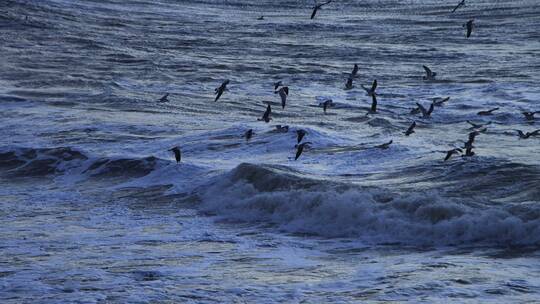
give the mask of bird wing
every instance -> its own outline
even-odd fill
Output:
[[[352,71],[351,75],[354,76],[357,74],[358,70],[359,69],[357,64],[355,64]]]
[[[371,110],[372,112],[376,112],[377,103],[376,94],[372,94],[372,99]]]
[[[428,115],[429,115],[433,112],[434,108],[434,103],[431,103],[430,107],[428,111]]]
[[[423,67],[426,73],[428,78],[432,77],[433,72],[432,74],[432,72],[427,66],[423,65]]]
[[[311,17],[309,18],[312,19],[315,17],[315,16],[319,7],[317,6],[314,7]]]
[[[416,126],[416,122],[414,121],[410,126],[408,129],[408,132],[412,131]]]
[[[282,105],[283,107],[286,103],[286,101],[287,95],[284,89],[283,89],[279,91],[279,94],[281,98]]]
[[[428,115],[427,112],[427,111],[421,104],[417,103],[416,103],[418,107],[424,116]]]
[[[223,90],[218,90],[217,93],[217,95],[215,99],[215,102],[217,102],[219,98],[220,98],[223,93]]]
[[[371,91],[374,92],[375,92],[375,90],[377,87],[377,80],[374,80],[372,86]]]
[[[296,156],[295,155],[295,160],[297,160],[300,156],[302,153],[304,146],[305,145],[299,145],[297,149]]]

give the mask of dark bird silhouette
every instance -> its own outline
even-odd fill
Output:
[[[246,142],[249,141],[252,137],[254,133],[253,130],[254,129],[251,129],[247,130],[244,134],[245,140],[246,138]]]
[[[375,94],[376,94],[377,82],[377,80],[374,80],[372,84],[372,87],[370,88],[368,88],[363,85],[361,85],[362,87],[370,97],[372,95]]]
[[[372,95],[372,101],[370,111],[372,113],[376,113],[377,109],[377,99],[376,94],[372,94],[371,97]]]
[[[524,133],[524,132],[520,130],[516,130],[520,139],[527,139],[531,137],[531,136],[535,136],[540,135],[540,129],[539,129],[532,132],[528,132]]]
[[[229,80],[227,78],[221,85],[221,86],[215,89],[216,99],[215,97],[215,102],[219,101],[218,100],[224,92],[225,91],[227,90],[227,85],[229,84]]]
[[[437,73],[433,72],[432,71],[430,68],[424,65],[423,66],[423,67],[426,73],[426,76],[423,77],[424,80],[434,80]]]
[[[310,142],[307,142],[303,143],[296,145],[297,151],[295,156],[295,160],[297,160],[301,155],[303,151],[306,146],[309,147],[310,144],[313,144]]]
[[[535,119],[534,115],[537,113],[540,113],[540,111],[533,112],[529,112],[525,111],[521,113],[524,115],[524,116],[526,120],[530,121],[534,121]]]
[[[282,81],[278,81],[274,83],[274,91],[275,91],[282,85]]]
[[[327,110],[327,108],[332,106],[333,102],[332,99],[329,99],[325,100],[322,104],[324,113],[326,114]]]
[[[393,140],[388,141],[390,142],[384,143],[380,145],[375,146],[375,148],[384,149],[388,149],[393,142]]]
[[[181,151],[179,147],[174,147],[168,151],[172,151],[174,153],[176,161],[178,164],[181,160]]]
[[[492,115],[494,111],[495,111],[499,110],[498,106],[497,108],[489,109],[491,110],[482,111],[478,112],[477,115],[484,116]]]
[[[460,9],[460,7],[465,5],[465,0],[462,0],[461,2],[457,4],[457,5],[452,11],[453,14],[459,7]]]
[[[414,115],[417,114],[421,113],[421,111],[419,107],[418,106],[415,108],[411,109],[410,114]]]
[[[447,153],[445,158],[444,161],[450,160],[449,159],[453,156],[451,155],[458,154],[459,154],[463,152],[462,149],[458,148],[456,148],[451,150],[450,150],[445,153]]]
[[[297,143],[300,143],[304,137],[307,133],[305,130],[300,129],[296,131],[297,135]]]
[[[414,128],[415,130],[416,124],[416,123],[414,120],[413,122],[409,127],[404,133],[406,136],[412,135],[410,134],[415,133]]]
[[[167,93],[159,99],[158,102],[166,102],[170,101],[168,99],[169,93]]]
[[[466,27],[467,31],[466,36],[468,38],[470,37],[473,29],[474,23],[473,24],[474,20],[475,19],[470,19],[472,20],[467,21],[467,23],[463,26]]]
[[[275,91],[275,94],[279,94],[279,95],[281,98],[281,103],[283,110],[285,107],[286,103],[289,92],[289,88],[287,87],[282,87],[277,91]]]
[[[333,1],[331,0],[328,1],[324,3],[318,4],[317,4],[313,7],[313,11],[311,16],[310,19],[314,19],[314,18],[316,14],[319,9],[322,9],[322,6],[329,4]]]
[[[490,125],[492,123],[491,121],[487,123],[483,124],[479,124],[472,122],[468,120],[466,122],[472,126],[471,128],[468,128],[472,130],[473,129],[481,129],[485,127],[486,126]]]
[[[434,103],[431,103],[431,104],[428,110],[426,110],[426,108],[420,104],[418,103],[416,103],[421,112],[423,117],[426,118],[432,117],[431,116],[431,115],[434,109]]]
[[[289,130],[289,126],[276,125],[275,128],[276,126],[276,131],[280,132],[281,133],[287,133]]]
[[[345,85],[345,90],[351,90],[353,87],[353,78],[351,77],[350,76],[347,80],[346,84]]]
[[[263,121],[267,123],[269,123],[272,118],[270,117],[271,113],[271,106],[272,105],[268,104],[266,109],[264,113],[263,114],[262,118],[259,118],[258,121]]]
[[[261,15],[261,16],[256,19],[258,20],[264,20],[264,16]]]
[[[447,98],[434,98],[433,101],[434,105],[437,106],[443,106],[444,104],[445,103],[449,101],[450,99],[450,97],[445,97]]]

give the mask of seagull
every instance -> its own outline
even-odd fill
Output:
[[[325,100],[322,104],[324,113],[326,114],[327,108],[331,106],[332,106],[333,102],[332,99],[329,99]]]
[[[388,149],[389,147],[393,142],[393,140],[388,141],[390,142],[384,143],[380,145],[375,146],[375,148],[384,149]]]
[[[275,95],[276,94],[280,93],[279,94],[281,98],[281,104],[283,109],[285,108],[287,97],[289,93],[289,91],[288,87],[282,87],[277,91],[275,91]]]
[[[540,111],[530,112],[525,111],[521,113],[526,117],[524,118],[529,121],[534,121],[535,119],[534,115],[537,113],[540,113]]]
[[[353,87],[353,78],[351,77],[350,76],[347,80],[346,84],[345,85],[345,90],[351,90]]]
[[[219,101],[218,100],[227,88],[226,88],[229,83],[229,81],[227,78],[221,85],[221,86],[215,89],[216,99],[215,97],[215,102]]]
[[[445,97],[447,98],[433,98],[433,100],[432,100],[435,106],[443,106],[444,104],[445,103],[449,101],[450,99],[450,97]]]
[[[297,143],[300,143],[305,135],[307,135],[307,132],[301,129],[300,129],[296,131],[297,135]]]
[[[282,84],[282,81],[278,81],[274,83],[274,88],[275,92]]]
[[[377,101],[376,94],[372,94],[371,97],[372,95],[372,102],[370,112],[372,113],[376,113],[377,109]]]
[[[366,86],[361,85],[362,87],[370,97],[372,95],[377,93],[375,91],[377,87],[377,80],[374,80],[372,84],[372,87],[370,88],[364,87]]]
[[[296,145],[297,151],[295,156],[295,160],[297,160],[300,156],[302,153],[304,149],[304,147],[308,146],[313,143],[309,142],[304,142],[304,143]]]
[[[422,113],[423,117],[425,118],[429,118],[431,115],[434,109],[434,103],[431,103],[429,110],[426,110],[421,104],[417,103],[416,103],[418,107]]]
[[[466,27],[467,31],[466,37],[469,38],[471,35],[474,24],[473,25],[474,19],[471,19],[463,26]]]
[[[527,139],[532,136],[535,136],[540,135],[540,129],[539,129],[532,132],[528,132],[524,133],[524,132],[520,130],[515,130],[517,131],[520,138],[521,139]]]
[[[468,120],[466,122],[472,126],[471,128],[468,128],[472,130],[473,129],[481,129],[485,127],[486,126],[490,125],[493,122],[489,121],[488,123],[482,124],[477,124],[472,122]]]
[[[459,3],[458,4],[453,10],[452,13],[454,13],[459,7],[460,9],[460,7],[465,5],[465,0],[463,0]]]
[[[289,129],[289,126],[276,125],[275,128],[276,126],[276,131],[277,131],[281,133],[287,133]]]
[[[413,122],[409,127],[404,133],[406,136],[412,135],[410,134],[415,133],[414,128],[416,127],[416,123],[414,120]]]
[[[426,76],[423,77],[424,80],[434,80],[437,73],[433,72],[432,72],[430,68],[424,65],[423,66],[423,67],[426,73]]]
[[[181,160],[181,151],[179,147],[174,147],[168,151],[172,151],[174,153],[176,161],[178,164]]]
[[[250,140],[252,137],[254,133],[253,134],[253,129],[251,129],[247,130],[244,134],[245,139],[246,137],[246,142]]]
[[[313,6],[313,11],[310,19],[314,19],[315,16],[318,10],[322,8],[322,6],[326,5],[332,2],[332,0],[330,0],[324,3],[318,4],[316,3],[314,7]]]
[[[484,116],[492,115],[494,111],[499,110],[498,106],[497,108],[489,109],[491,110],[482,111],[478,112],[477,115]]]
[[[445,158],[444,161],[446,161],[450,159],[452,155],[462,153],[463,151],[463,150],[459,148],[455,148],[455,149],[450,150],[445,153],[447,153]]]
[[[266,109],[264,113],[263,114],[262,118],[259,118],[258,121],[263,121],[267,123],[269,123],[272,118],[270,117],[271,113],[271,106],[272,105],[268,104]]]
[[[166,93],[165,95],[160,98],[157,102],[166,102],[170,101],[168,99],[169,93]]]

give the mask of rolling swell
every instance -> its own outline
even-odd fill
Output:
[[[540,207],[531,203],[496,205],[487,200],[448,197],[435,189],[418,192],[400,192],[387,189],[336,183],[325,180],[315,180],[296,175],[283,169],[249,164],[241,164],[230,172],[218,177],[196,192],[200,198],[202,210],[232,220],[257,223],[263,222],[274,224],[281,230],[292,233],[317,235],[325,237],[348,237],[357,238],[364,242],[377,244],[394,243],[413,245],[493,245],[499,246],[522,245],[540,245]]]
[[[68,147],[58,147],[56,148],[28,148],[0,149],[0,168],[1,172],[0,176],[7,178],[40,177],[52,177],[62,175],[82,175],[87,179],[116,179],[120,181],[146,176],[155,169],[170,163],[152,156],[143,158],[132,158],[102,157],[96,158],[90,157],[82,152]]]

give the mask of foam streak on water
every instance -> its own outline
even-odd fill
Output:
[[[198,0],[121,1],[3,0],[0,8],[0,303],[120,303],[191,302],[195,303],[312,302],[540,302],[539,258],[540,234],[540,137],[519,140],[516,130],[532,131],[540,128],[538,121],[526,121],[521,111],[539,111],[540,84],[540,4],[534,0],[471,1],[451,15],[453,4],[434,0],[386,1],[336,1],[319,11],[315,20],[310,20],[312,1]],[[467,120],[490,124],[474,141],[476,156],[442,162],[446,150],[463,145],[471,130]],[[450,96],[450,102],[436,109],[429,120],[410,113],[416,102],[427,105],[432,98]],[[377,78],[379,113],[366,115],[372,100],[359,85],[369,86]],[[297,162],[293,160],[298,129],[307,131],[306,140],[313,143]],[[286,109],[282,109],[272,83],[280,79],[291,88]],[[225,79],[230,79],[229,90],[215,103],[212,92]],[[352,90],[342,89],[355,62],[360,68]],[[424,64],[438,73],[437,82],[422,81]],[[177,166],[169,149],[177,144],[182,148],[183,163]],[[476,26],[470,39],[466,39],[463,24],[474,17]],[[271,124],[259,121],[269,101],[273,108]],[[334,102],[325,115],[319,104],[330,97]],[[477,116],[478,111],[499,107],[492,116]],[[289,125],[289,133],[275,132],[274,124]],[[402,134],[416,120],[416,133],[408,137]],[[251,127],[255,134],[249,143],[241,136]],[[168,104],[155,102],[166,92],[170,93]],[[373,147],[394,140],[387,151]]]

